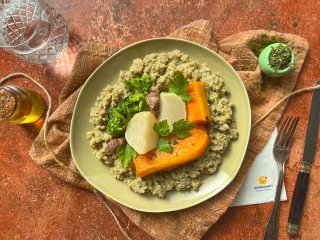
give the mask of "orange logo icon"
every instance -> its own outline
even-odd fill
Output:
[[[261,176],[258,178],[259,184],[266,184],[267,182],[267,177],[265,176]]]

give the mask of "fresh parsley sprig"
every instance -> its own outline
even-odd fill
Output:
[[[125,169],[133,158],[136,157],[137,153],[136,152],[129,144],[125,143],[120,145],[117,150],[117,155],[120,160],[122,167]]]
[[[157,150],[159,151],[168,152],[166,153],[171,153],[172,151],[171,144],[170,146],[170,141],[166,138],[160,138],[160,139],[157,146]]]
[[[192,135],[190,134],[192,133],[188,132],[198,126],[188,120],[184,120],[182,119],[173,123],[173,127],[172,134],[173,134],[180,138],[186,138],[190,136]]]
[[[188,102],[190,101],[192,97],[188,92],[189,87],[188,82],[184,77],[182,73],[180,72],[176,72],[174,75],[173,80],[172,78],[168,84],[168,90],[170,93],[174,93],[181,97],[184,102]]]
[[[153,128],[161,137],[157,146],[157,150],[159,151],[163,151],[168,153],[172,153],[172,148],[170,144],[170,142],[166,137],[170,134],[175,135],[179,138],[186,138],[192,135],[189,131],[197,127],[198,126],[188,120],[181,119],[173,123],[173,128],[171,132],[167,120],[163,120],[158,123],[154,124]]]
[[[169,135],[170,131],[167,119],[163,120],[157,123],[155,123],[153,127],[154,131],[156,131],[160,136],[164,137]]]

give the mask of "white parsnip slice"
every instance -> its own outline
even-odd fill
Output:
[[[186,109],[185,104],[181,98],[177,95],[173,93],[161,93],[160,96],[160,113],[158,119],[159,122],[166,119],[168,122],[170,130],[172,130],[172,127],[173,123],[177,121],[182,119],[186,120]]]
[[[145,112],[140,112],[134,115],[129,122],[125,134],[125,138],[129,145],[139,154],[144,154],[153,149],[157,146],[159,139],[159,135],[153,129],[153,125],[158,121],[152,113],[148,111],[143,111]]]

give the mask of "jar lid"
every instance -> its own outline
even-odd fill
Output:
[[[0,118],[7,118],[9,117],[15,112],[17,103],[15,98],[13,94],[8,90],[3,88],[0,88]]]

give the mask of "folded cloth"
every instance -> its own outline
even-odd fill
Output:
[[[275,128],[269,140],[263,149],[261,153],[258,154],[251,167],[246,179],[242,185],[238,194],[230,206],[239,206],[256,204],[270,202],[274,201],[276,190],[277,183],[278,179],[278,168],[275,160],[273,154],[273,147],[277,134],[277,129]],[[287,197],[284,183],[283,182],[280,198],[281,202],[287,200]]]
[[[293,90],[308,49],[308,42],[299,36],[264,30],[255,30],[239,33],[226,38],[217,44],[212,38],[212,22],[204,20],[198,20],[177,30],[168,36],[180,38],[196,42],[214,50],[227,59],[232,66],[237,70],[245,85],[251,101],[252,113],[253,123],[283,97]],[[229,207],[239,190],[256,156],[263,149],[286,105],[281,105],[266,119],[252,130],[249,146],[243,164],[233,182],[220,193],[214,197],[196,206],[179,211],[158,214],[139,212],[117,204],[128,217],[133,222],[151,236],[157,239],[199,239],[220,217]],[[30,151],[30,155],[35,162],[45,167],[59,178],[76,186],[92,190],[88,183],[78,174],[70,153],[69,140],[69,128],[73,110],[80,87],[97,66],[116,50],[108,46],[103,46],[91,43],[85,46],[80,52],[75,62],[72,73],[63,90],[60,97],[60,105],[48,120],[48,144],[54,152],[55,156],[47,150],[43,140],[43,128],[35,140]],[[285,78],[269,79],[262,75],[257,64],[257,59],[256,55],[261,48],[275,41],[280,41],[290,44],[296,55],[295,67]],[[60,160],[64,164],[58,164],[55,158]]]

